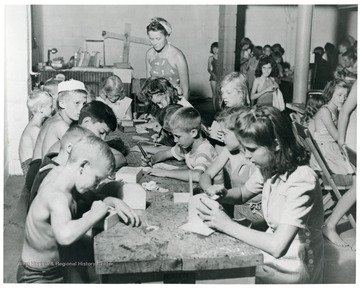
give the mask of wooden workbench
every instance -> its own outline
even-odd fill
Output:
[[[120,223],[108,230],[102,232],[95,236],[94,243],[96,273],[101,276],[102,282],[123,283],[137,283],[158,281],[168,283],[194,283],[199,280],[211,281],[207,283],[222,283],[219,278],[232,278],[234,283],[254,283],[255,267],[263,262],[263,256],[259,250],[227,235],[217,232],[207,237],[185,231],[178,228],[187,222],[187,204],[173,202],[173,192],[188,192],[189,187],[187,182],[171,179],[152,177],[145,175],[140,182],[155,180],[160,187],[168,188],[169,192],[165,193],[155,192],[147,192],[147,209],[141,213],[142,226],[135,228]],[[140,158],[140,153],[133,152],[128,157],[129,165],[139,163],[135,160]],[[129,134],[123,138],[129,139]]]

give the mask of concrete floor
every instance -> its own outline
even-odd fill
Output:
[[[21,252],[24,233],[24,225],[26,214],[23,203],[23,199],[21,195],[22,188],[24,184],[24,176],[11,176],[6,183],[4,197],[4,272],[3,283],[16,283],[16,277],[17,265],[19,261]],[[324,283],[342,283],[355,284],[356,278],[356,253],[349,248],[342,248],[332,245],[329,241],[325,240],[325,256],[324,279]],[[341,232],[341,237],[346,241],[351,244],[355,242],[355,233],[348,222],[344,222],[338,227]]]

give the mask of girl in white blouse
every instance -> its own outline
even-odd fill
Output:
[[[237,117],[235,133],[250,159],[260,170],[265,182],[262,193],[262,205],[264,217],[269,227],[266,232],[257,231],[239,224],[232,220],[224,211],[218,202],[203,195],[198,197],[198,205],[199,215],[208,226],[236,238],[262,250],[264,257],[264,264],[256,268],[256,283],[322,283],[323,267],[324,258],[323,253],[323,238],[321,228],[323,224],[323,211],[322,196],[316,174],[308,165],[309,155],[296,141],[291,126],[290,120],[275,108],[265,106],[248,108]],[[257,194],[244,192],[237,196],[244,202]],[[220,197],[234,197],[230,192],[224,190],[217,192]]]

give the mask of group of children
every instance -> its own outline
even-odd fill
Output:
[[[214,200],[201,194],[198,198],[199,215],[208,226],[241,240],[262,250],[264,255],[264,264],[257,268],[257,283],[321,283],[323,264],[323,217],[322,196],[317,176],[310,166],[310,154],[296,141],[289,118],[272,105],[271,93],[278,89],[275,79],[277,68],[272,56],[262,56],[255,71],[255,79],[250,93],[247,77],[238,71],[225,75],[219,82],[221,110],[216,119],[220,126],[216,139],[209,139],[210,131],[202,123],[200,113],[184,98],[180,96],[177,89],[165,78],[149,77],[141,91],[149,107],[149,111],[162,127],[157,140],[159,146],[150,145],[143,148],[152,155],[148,159],[142,158],[142,165],[152,165],[173,158],[186,163],[187,169],[170,170],[151,168],[148,173],[156,177],[165,177],[188,181],[190,172],[192,181],[198,182],[201,189],[208,196],[215,196],[219,199]],[[97,101],[88,102],[88,91],[82,81],[72,80],[57,83],[51,92],[35,91],[29,97],[28,106],[33,115],[21,138],[20,157],[26,178],[26,188],[29,192],[29,207],[25,230],[25,237],[18,275],[18,282],[65,282],[58,245],[66,246],[79,241],[88,230],[107,213],[109,206],[113,206],[125,223],[134,226],[141,225],[136,213],[120,199],[109,196],[105,190],[98,187],[100,182],[108,178],[112,179],[115,170],[126,165],[125,151],[111,148],[104,137],[124,119],[131,119],[131,101],[125,95],[121,79],[112,75],[106,81]],[[310,109],[315,117],[315,134],[320,136],[316,140],[333,142],[337,139],[336,124],[337,110],[344,102],[349,90],[339,82],[331,82],[321,98],[322,104],[317,103],[315,108]],[[245,217],[253,223],[252,229],[231,220]],[[324,235],[332,241],[334,229],[325,224],[328,230]],[[333,153],[325,143],[324,155]],[[232,209],[224,211],[223,206],[231,205]]]
[[[122,152],[110,147],[108,143],[104,141],[106,135],[117,128],[117,119],[112,109],[101,101],[94,101],[87,103],[87,96],[88,92],[82,82],[75,80],[68,80],[56,84],[51,94],[40,90],[32,92],[29,98],[28,105],[33,115],[22,136],[19,151],[26,156],[20,159],[26,159],[23,163],[26,178],[25,193],[29,196],[28,211],[25,227],[25,236],[20,263],[18,269],[18,282],[36,282],[55,283],[67,281],[64,271],[66,266],[62,261],[64,257],[59,251],[61,246],[67,246],[80,241],[87,231],[96,223],[106,215],[110,207],[114,207],[117,212],[124,222],[130,225],[139,226],[140,222],[138,215],[126,204],[119,198],[108,196],[109,192],[99,186],[99,183],[108,178],[113,179],[115,170],[126,164],[126,160]],[[57,105],[53,112],[53,101]],[[101,190],[101,194],[94,193]],[[28,171],[26,169],[29,162]]]

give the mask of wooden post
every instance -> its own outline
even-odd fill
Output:
[[[219,60],[218,79],[220,79],[224,75],[234,71],[235,55],[236,39],[237,7],[236,5],[220,5],[219,8],[219,53],[218,62]]]
[[[294,85],[294,90],[293,103],[299,103],[306,104],[306,96],[308,89],[309,61],[310,63],[310,49],[311,35],[313,12],[313,5],[299,5],[298,8],[297,31],[296,43],[297,43],[295,58]]]

